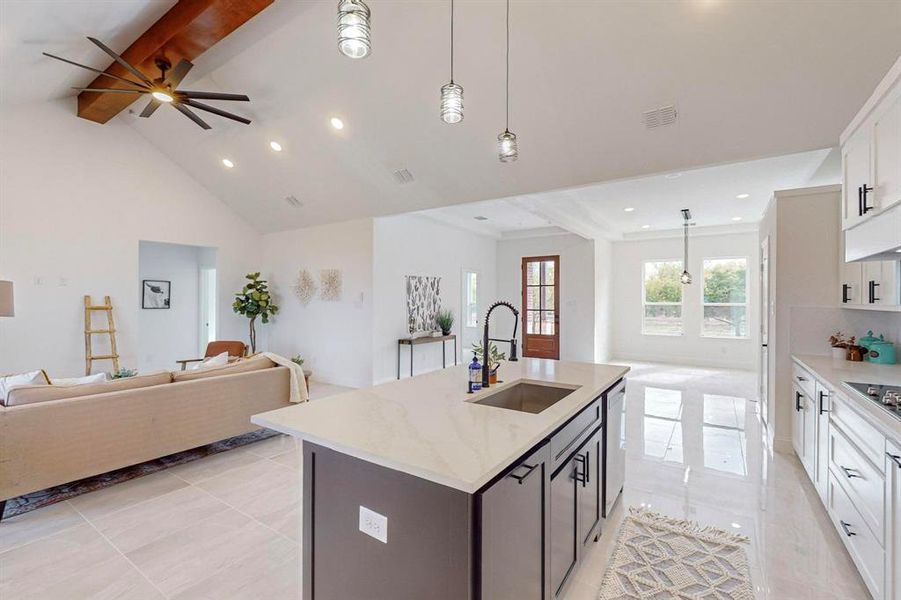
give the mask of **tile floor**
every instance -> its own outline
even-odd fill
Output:
[[[299,599],[300,482],[298,449],[291,438],[279,437],[189,463],[0,522],[0,599],[172,598],[201,599],[252,598]],[[644,505],[667,514],[745,533],[751,537],[748,553],[758,599],[866,599],[868,595],[802,468],[794,456],[771,455],[764,446],[756,404],[756,374],[745,372],[633,363],[626,403],[627,478],[624,494],[602,536],[568,590],[566,600],[594,600],[626,505]],[[312,389],[313,398],[323,398],[343,389],[320,384]]]

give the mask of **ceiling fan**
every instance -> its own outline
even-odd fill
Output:
[[[109,73],[44,52],[45,56],[80,67],[127,84],[131,88],[89,88],[73,87],[79,91],[84,91],[106,93],[147,94],[151,96],[150,101],[139,116],[148,118],[163,104],[169,104],[204,129],[212,128],[188,107],[204,111],[246,124],[251,124],[250,120],[196,100],[250,101],[247,95],[209,92],[178,90],[177,87],[193,66],[190,61],[183,59],[173,68],[166,58],[156,58],[155,63],[162,73],[159,78],[152,80],[97,39],[88,36],[88,39],[135,76],[137,81]]]

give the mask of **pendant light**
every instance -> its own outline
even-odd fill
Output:
[[[682,284],[687,285],[692,283],[692,277],[687,268],[688,262],[688,229],[690,225],[691,214],[689,209],[683,209],[681,210],[684,221],[683,226],[684,255],[683,253],[683,272],[680,278]]]
[[[453,78],[454,56],[454,0],[451,0],[450,39],[450,82],[441,87],[441,99],[440,114],[441,118],[445,123],[454,124],[461,122],[463,119],[463,88],[459,84],[455,83]]]
[[[498,157],[501,162],[512,162],[517,160],[518,154],[517,138],[515,134],[509,131],[509,37],[510,27],[509,23],[510,5],[510,1],[506,0],[506,86],[505,90],[506,100],[506,111],[505,128],[504,132],[498,135]]]
[[[338,45],[339,51],[346,56],[353,59],[361,59],[369,55],[371,51],[370,36],[370,10],[363,0],[339,0],[337,19]]]

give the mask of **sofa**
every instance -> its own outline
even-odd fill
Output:
[[[223,366],[172,373],[165,371],[102,383],[73,386],[32,385],[13,388],[0,409],[0,518],[7,499],[165,456],[259,429],[250,422],[250,415],[290,405],[290,370],[262,356],[256,356]]]

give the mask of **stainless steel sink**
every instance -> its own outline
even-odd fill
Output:
[[[494,391],[488,389],[483,396],[472,401],[471,403],[531,413],[539,413],[571,394],[581,386],[572,386],[524,381],[520,381]]]

